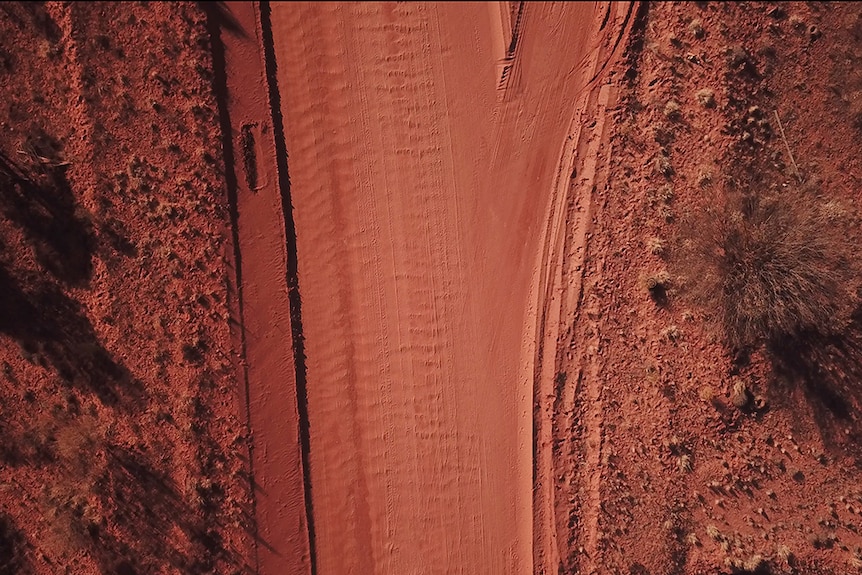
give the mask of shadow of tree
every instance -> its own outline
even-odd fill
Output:
[[[242,38],[248,38],[247,32],[231,13],[224,2],[199,2],[198,4],[207,16],[209,26],[225,30]]]
[[[862,365],[862,310],[857,310],[852,319],[851,325],[841,334],[828,336],[816,333],[807,333],[794,338],[773,342],[768,349],[779,384],[776,391],[785,395],[795,386],[800,386],[812,410],[825,444],[831,449],[862,456]]]
[[[142,386],[123,365],[117,363],[104,348],[79,303],[62,292],[55,283],[36,277],[15,278],[4,266],[0,265],[0,331],[16,340],[26,357],[47,367],[52,367],[65,382],[85,392],[92,393],[105,405],[133,410],[141,406],[145,392]],[[21,284],[36,286],[31,290],[25,291]]]
[[[26,27],[32,28],[38,32],[46,39],[53,43],[58,42],[62,36],[62,32],[60,28],[45,9],[44,2],[34,1],[26,1],[28,2],[0,3],[0,9],[6,18],[18,27],[22,29]]]
[[[139,424],[138,413],[148,407],[163,408],[168,418],[175,403],[156,401],[161,388],[150,395],[119,358],[109,352],[77,295],[92,282],[95,257],[110,270],[112,255],[132,257],[137,253],[124,222],[138,232],[138,223],[123,206],[115,211],[108,193],[94,200],[93,219],[76,199],[80,191],[71,187],[59,143],[40,129],[31,129],[25,141],[4,144],[0,153],[0,337],[6,346],[17,343],[23,356],[82,393],[61,393],[79,399],[82,394],[113,409],[92,409],[87,417],[105,416],[87,447],[77,450],[84,464],[76,466],[62,448],[62,430],[81,424],[81,414],[49,399],[52,405],[38,405],[25,377],[15,373],[8,353],[1,358],[5,385],[0,393],[0,408],[7,413],[24,412],[23,421],[0,417],[0,437],[7,443],[31,433],[38,436],[38,450],[10,454],[16,461],[10,465],[4,445],[0,445],[0,465],[29,492],[19,507],[31,514],[20,519],[23,531],[0,514],[0,574],[31,572],[25,560],[48,561],[51,572],[75,569],[63,554],[55,564],[38,553],[55,542],[25,540],[34,525],[45,525],[45,517],[33,517],[32,510],[47,508],[63,518],[60,527],[72,536],[59,542],[61,547],[86,554],[100,572],[130,575],[171,572],[184,573],[251,572],[244,559],[223,540],[227,495],[214,479],[226,476],[223,467],[198,469],[197,462],[219,458],[222,446],[211,436],[207,421],[200,421],[177,449],[179,469],[169,467],[170,456],[157,450],[172,439],[158,437],[160,428]],[[41,3],[0,5],[0,11],[14,27],[35,28],[38,36],[55,43],[63,34]],[[203,369],[203,343],[183,350],[193,369]],[[174,484],[176,476],[198,481],[189,495]],[[234,33],[245,34],[222,8],[222,24]],[[136,443],[134,448],[116,444],[117,434]],[[48,59],[62,53],[62,43],[49,49]],[[165,426],[176,432],[182,425],[170,419]],[[38,473],[13,467],[20,465],[39,467]],[[46,532],[49,540],[56,526],[50,524]],[[0,70],[4,65],[4,51],[0,46]],[[23,118],[16,133],[27,131]]]
[[[100,481],[96,495],[103,499],[103,506],[112,510],[106,519],[107,529],[100,529],[79,525],[78,529],[89,534],[89,550],[104,573],[124,573],[131,575],[162,572],[166,564],[178,572],[193,574],[211,573],[216,568],[218,559],[232,559],[231,564],[240,565],[241,561],[224,548],[219,533],[221,526],[205,519],[206,491],[215,488],[205,481],[196,489],[201,505],[192,505],[181,497],[176,486],[168,476],[155,470],[147,460],[145,455],[115,446],[108,449],[108,464]],[[190,548],[184,549],[179,533],[190,543]]]
[[[67,166],[59,159],[59,144],[40,130],[26,142],[24,153],[32,158],[31,168],[25,171],[4,154],[0,154],[0,209],[9,220],[21,228],[30,241],[37,260],[55,278],[70,286],[80,287],[89,282],[92,272],[92,257],[95,246],[91,223],[82,210],[77,209],[74,195],[65,174]]]
[[[26,542],[23,535],[11,519],[4,514],[0,514],[0,575],[25,575],[33,572],[32,566],[27,562],[25,548]]]
[[[27,358],[54,369],[66,383],[96,396],[105,405],[134,409],[144,398],[143,386],[105,350],[80,304],[65,293],[60,286],[81,287],[90,281],[95,243],[90,224],[77,205],[62,164],[58,143],[40,130],[24,146],[31,161],[28,166],[14,163],[7,155],[0,153],[0,213],[23,233],[43,270],[29,270],[15,263],[22,259],[24,246],[0,246],[0,332],[15,339]]]

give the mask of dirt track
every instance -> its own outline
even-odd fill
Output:
[[[238,4],[265,62],[233,57],[235,91],[259,90],[246,104],[253,115],[232,127],[236,164],[245,163],[246,186],[238,183],[239,245],[248,289],[246,349],[256,483],[259,572],[366,573],[714,573],[724,569],[830,572],[834,565],[862,565],[855,523],[835,510],[856,513],[849,427],[838,429],[815,397],[823,380],[846,393],[851,383],[817,369],[815,386],[801,374],[769,373],[766,359],[730,357],[715,334],[692,323],[698,313],[676,289],[690,270],[663,280],[662,299],[643,287],[674,260],[677,209],[699,214],[703,188],[737,185],[735,174],[769,174],[773,188],[782,184],[781,157],[762,109],[789,99],[789,79],[815,72],[843,78],[860,56],[850,48],[859,37],[857,13],[809,6],[742,8],[712,5],[548,4],[263,4],[256,17],[246,4]],[[860,124],[853,77],[828,87],[844,115],[837,128]],[[785,393],[788,376],[813,395],[792,408],[763,382]],[[740,384],[758,393],[754,412],[733,396]],[[774,437],[785,437],[811,460],[794,460]],[[855,160],[846,147],[837,146],[839,172]],[[820,149],[824,140],[813,136],[790,142]],[[770,166],[751,160],[753,151],[769,150]],[[275,138],[264,130],[267,99]],[[762,29],[782,43],[760,40]],[[257,143],[249,161],[249,133]],[[268,74],[265,98],[259,79]]]
[[[523,573],[531,570],[533,552],[532,473],[532,351],[524,331],[531,279],[539,256],[544,214],[558,175],[570,124],[595,66],[596,44],[613,30],[595,30],[608,7],[588,4],[525,6],[519,17],[500,5],[327,5],[272,5],[272,22],[295,219],[307,371],[311,482],[317,567],[321,573]],[[504,49],[514,44],[513,65],[502,80]]]

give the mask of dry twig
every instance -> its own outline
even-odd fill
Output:
[[[798,180],[799,180],[800,185],[803,181],[801,175],[790,148],[779,116],[777,110],[774,113],[780,132],[781,136],[786,148],[791,162],[793,166]]]

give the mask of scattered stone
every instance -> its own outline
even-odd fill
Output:
[[[736,381],[733,386],[731,397],[731,403],[740,410],[745,409],[751,401],[751,395],[743,381]]]

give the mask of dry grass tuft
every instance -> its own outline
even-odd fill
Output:
[[[646,244],[648,252],[654,255],[661,256],[665,254],[666,248],[666,242],[662,238],[658,237],[651,237],[647,240]]]
[[[856,305],[859,281],[852,248],[829,206],[809,191],[794,188],[763,196],[737,194],[728,198],[724,205],[705,210],[690,222],[676,264],[688,279],[688,291],[705,309],[714,311],[728,343],[737,348],[762,344],[774,344],[809,333],[834,334],[844,330]]]
[[[714,91],[707,88],[705,88],[698,91],[695,96],[699,104],[704,107],[709,108],[714,108],[716,105]]]

